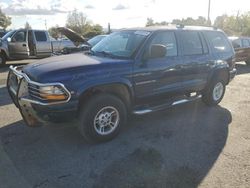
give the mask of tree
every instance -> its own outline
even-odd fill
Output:
[[[26,22],[24,26],[25,29],[32,29],[32,28],[28,22]]]
[[[214,26],[222,30],[229,35],[244,36],[250,36],[250,12],[246,12],[248,13],[240,14],[238,13],[236,16],[232,15],[230,16],[225,14],[221,16],[219,16],[215,19]]]
[[[155,21],[151,18],[147,18],[147,20],[146,27],[150,26],[154,26],[158,25],[156,26],[168,25],[168,22],[164,21],[160,22],[153,22]]]
[[[94,25],[92,23],[88,22],[87,23],[87,18],[82,12],[78,12],[75,8],[75,10],[69,13],[67,17],[66,26],[66,27],[71,29],[77,33],[78,34],[88,38],[100,34],[104,33],[103,32],[103,28],[99,25],[98,24]]]
[[[0,28],[1,26],[4,30],[5,29],[10,25],[11,25],[11,17],[6,16],[2,11],[0,7]]]
[[[77,33],[81,35],[83,35],[84,29],[84,27],[86,23],[86,17],[82,12],[78,12],[76,9],[72,11],[73,12],[68,13],[66,24],[66,27],[71,29]]]
[[[57,40],[61,35],[57,28],[60,26],[57,25],[54,27],[49,28],[48,33],[49,31],[50,36]]]
[[[229,35],[239,35],[237,34],[238,32],[238,27],[237,29],[238,25],[238,24],[235,16],[229,16],[225,14],[221,16],[219,16],[217,17],[214,22],[214,27],[221,29]]]
[[[241,35],[246,36],[250,36],[250,12],[248,12],[246,13],[241,15],[238,21],[239,26],[240,30],[241,31],[239,31]]]
[[[185,18],[187,19],[182,18],[184,19],[173,19],[171,23],[173,24],[180,25],[188,25],[201,26],[205,26],[209,25],[209,24],[205,17],[200,16],[196,19],[194,19],[190,17]],[[159,22],[153,22],[155,21],[151,18],[147,18],[146,26],[163,25],[168,25],[169,23],[165,21]]]
[[[208,22],[205,17],[200,16],[196,19],[194,19],[190,17],[187,17],[185,20],[184,18],[180,19],[174,19],[172,20],[172,24],[178,24],[194,26],[208,26]]]
[[[155,25],[154,22],[155,21],[151,18],[147,18],[147,20],[146,27]]]
[[[88,23],[86,25],[85,23],[84,29],[83,36],[87,38],[91,38],[97,35],[102,34],[103,34],[103,30],[102,26],[101,26],[98,24],[92,25]]]

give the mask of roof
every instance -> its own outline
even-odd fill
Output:
[[[240,36],[229,36],[228,38],[231,40],[244,39],[250,39],[250,37]]]
[[[149,31],[166,30],[201,30],[206,31],[204,30],[209,31],[221,31],[221,30],[214,27],[195,26],[191,26],[175,25],[168,25],[166,26],[155,26],[143,27],[131,28],[121,29],[124,30],[138,30]]]

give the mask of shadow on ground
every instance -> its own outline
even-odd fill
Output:
[[[2,87],[4,88],[0,88],[0,107],[6,105],[13,103],[12,102],[11,97],[10,99],[9,94],[7,90],[7,87]]]
[[[197,187],[213,166],[225,145],[228,134],[228,126],[232,120],[231,113],[226,109],[219,106],[209,108],[199,101],[192,103],[180,106],[164,111],[145,116],[136,117],[132,117],[128,123],[128,125],[118,137],[111,142],[94,145],[86,144],[74,126],[51,127],[29,128],[24,125],[23,120],[4,127],[0,129],[0,137],[5,151],[13,163],[20,174],[27,181],[31,187],[105,187],[109,188],[142,187]]]

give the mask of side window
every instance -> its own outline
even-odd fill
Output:
[[[40,31],[36,31],[34,32],[35,34],[36,41],[41,42],[46,42],[47,41],[47,37],[45,33],[46,32]]]
[[[156,34],[152,40],[149,45],[149,47],[154,44],[160,44],[166,46],[167,50],[166,56],[177,56],[177,47],[176,40],[174,32],[169,31],[167,32],[161,32]]]
[[[208,42],[209,40],[215,52],[229,52],[231,51],[231,47],[229,42],[228,40],[223,33],[219,32],[211,31],[205,31],[207,39],[208,39]]]
[[[200,38],[198,32],[194,31],[182,31],[181,33],[180,31],[180,36],[182,43],[183,55],[193,55],[202,54],[203,52],[203,50]]]
[[[245,47],[249,47],[250,46],[249,42],[250,41],[246,39],[242,39],[242,46]]]
[[[16,33],[12,39],[14,42],[26,42],[26,36],[27,32],[25,31],[20,31]]]

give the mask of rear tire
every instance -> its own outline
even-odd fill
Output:
[[[223,98],[224,97],[225,89],[226,89],[224,81],[221,79],[214,79],[209,85],[205,91],[203,93],[202,98],[203,102],[209,106],[213,106],[219,104]]]
[[[6,58],[4,54],[2,53],[0,53],[0,66],[5,65],[6,61]]]
[[[120,132],[121,128],[125,123],[127,118],[127,113],[126,108],[123,102],[117,97],[113,95],[107,94],[99,94],[94,96],[86,103],[81,107],[78,119],[78,127],[81,133],[86,140],[91,143],[103,142],[108,141],[114,138]]]

